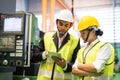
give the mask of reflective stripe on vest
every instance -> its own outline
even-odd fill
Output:
[[[78,38],[71,35],[70,36],[70,40],[68,40],[68,42],[57,52],[61,53],[62,58],[63,58],[68,62],[70,62],[72,58],[73,52],[76,47],[78,43],[79,38],[78,40]],[[38,74],[38,80],[42,78],[46,78],[47,75],[47,79],[42,79],[45,80],[50,79],[51,76],[50,71],[52,74],[53,62],[48,58],[47,57],[47,61],[43,62],[40,63],[40,67],[39,72],[40,74]],[[50,51],[56,52],[57,50],[53,40],[53,35],[56,33],[54,32],[49,32],[48,34],[47,32],[44,36],[44,42],[45,50]],[[72,76],[71,73],[64,73],[63,69],[59,66],[56,65],[55,68],[54,76],[54,80],[58,80],[60,77],[60,80],[71,80],[70,76],[71,77]],[[40,73],[42,72],[43,74]],[[49,73],[46,73],[47,72]]]
[[[65,79],[63,78],[67,79],[71,79],[73,77],[69,74],[62,74],[55,72],[54,75],[55,77]],[[52,77],[51,76],[51,71],[49,71],[39,70],[39,74],[46,76]]]
[[[101,47],[104,46],[106,43],[105,42],[100,42],[95,45],[95,46],[90,49],[89,52],[87,53],[86,57],[83,62],[83,57],[82,56],[83,56],[83,53],[85,49],[85,47],[82,48],[82,49],[79,50],[79,52],[78,52],[78,60],[81,63],[85,62],[85,63],[91,63],[91,62],[94,62],[96,58],[97,54]],[[107,77],[111,77],[113,75],[113,70],[114,70],[114,63],[113,62],[114,61],[114,49],[113,46],[111,44],[107,43],[108,44],[110,45],[110,48],[111,48],[112,53],[106,64],[107,63],[108,65],[105,65],[103,74],[105,79],[102,79],[102,80],[105,80]],[[80,76],[79,80],[82,80]],[[86,79],[84,78],[84,80],[89,80],[89,79]],[[92,80],[96,80],[96,79],[92,79]],[[105,77],[105,76],[107,76]],[[91,79],[90,80],[91,80]]]

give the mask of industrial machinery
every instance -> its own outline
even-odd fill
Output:
[[[0,14],[0,66],[8,66],[23,67],[23,66],[25,67],[30,66],[30,54],[32,49],[32,45],[36,44],[35,43],[36,37],[36,35],[38,39],[39,35],[39,29],[36,29],[35,31],[35,26],[33,25],[34,21],[33,19],[34,15],[30,13],[18,13],[14,14]]]
[[[30,13],[24,13],[6,14],[0,13],[0,76],[1,74],[0,79],[3,80],[19,80],[20,77],[24,78],[25,76],[26,75],[30,75],[35,74],[32,76],[36,75],[38,70],[39,64],[31,64],[30,61],[30,56],[33,52],[33,47],[37,45],[40,37],[39,38],[39,34],[40,36],[38,26],[37,19],[34,14]],[[28,70],[35,73],[30,74],[25,74]],[[9,77],[6,77],[7,76]]]

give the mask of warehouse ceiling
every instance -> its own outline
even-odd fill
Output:
[[[79,17],[80,17],[80,12],[81,10],[87,10],[89,8],[90,10],[91,8],[95,8],[95,7],[104,7],[104,6],[106,7],[107,6],[109,7],[109,6],[113,6],[114,3],[120,5],[120,0],[28,0],[28,12],[31,12],[35,14],[42,14],[42,19],[44,17],[45,18],[47,16],[47,19],[52,19],[52,17],[54,17],[54,14],[56,14],[56,12],[58,12],[59,10],[61,10],[61,9],[69,9],[73,11],[76,20],[77,22],[79,20]],[[43,1],[45,1],[47,3],[46,7],[43,8],[43,5],[42,5]],[[53,4],[54,2],[55,1],[55,5],[53,5],[54,7],[53,7],[52,11],[51,11],[51,8],[50,8],[52,3]],[[55,12],[54,14],[51,15],[51,12]],[[43,14],[43,11],[47,12],[45,14]],[[90,8],[90,7],[92,7]],[[47,14],[47,15],[46,15]],[[51,20],[50,20],[51,21]],[[44,29],[45,30],[45,29]]]
[[[72,9],[75,16],[76,14],[76,16],[79,14],[77,14],[80,9],[83,8],[90,7],[105,6],[111,6],[113,2],[114,1],[116,1],[116,4],[120,4],[120,0],[56,0],[55,1],[55,4],[54,11],[57,12],[61,9],[66,9],[64,8],[71,9]],[[36,14],[41,14],[42,12],[42,0],[28,0],[28,4],[29,8],[28,6],[28,11]],[[55,0],[52,0],[47,0],[47,4],[46,9],[47,7],[47,13],[51,12],[50,11],[50,4],[53,3],[51,2]]]
[[[67,8],[69,9],[73,8],[74,10],[79,9],[85,7],[100,6],[111,5],[112,4],[112,0],[55,0],[55,10],[56,10]],[[42,0],[30,0],[28,1],[29,3],[28,2],[29,6],[28,8],[30,12],[39,13],[41,13],[42,9]],[[47,0],[47,7],[46,7],[48,10],[49,12],[50,5],[50,1],[52,0]],[[120,0],[116,0],[116,3],[120,3]]]

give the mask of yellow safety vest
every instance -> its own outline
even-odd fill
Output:
[[[78,61],[81,63],[90,63],[95,61],[96,57],[97,54],[101,47],[105,45],[106,43],[105,42],[97,42],[99,43],[95,43],[97,44],[91,48],[88,52],[84,60],[83,60],[82,56],[83,58],[83,53],[85,49],[85,47],[81,48],[78,53]],[[110,47],[112,51],[112,53],[110,57],[104,67],[103,73],[102,77],[103,76],[101,80],[112,80],[110,78],[112,77],[114,68],[114,49],[112,45],[110,44],[109,43],[106,44],[109,44]],[[89,77],[85,77],[83,78],[85,79],[81,79],[84,77],[80,77],[79,76],[79,80],[93,80],[97,80],[97,79]]]
[[[60,53],[61,53],[62,59],[63,57],[66,61],[70,62],[71,61],[73,52],[76,47],[78,43],[79,38],[78,40],[78,38],[71,35],[70,36],[70,40],[57,52]],[[38,74],[37,80],[50,80],[52,72],[53,64],[53,62],[48,59],[50,58],[47,58],[47,60],[40,63],[40,66]],[[48,32],[50,33],[46,33],[44,36],[44,42],[45,50],[50,51],[56,52],[57,50],[55,45],[53,41],[53,34],[54,36],[55,32]],[[72,75],[69,71],[69,73],[64,73],[63,69],[59,66],[57,65],[55,66],[54,75],[54,80],[72,80]]]

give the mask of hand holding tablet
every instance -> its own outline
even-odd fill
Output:
[[[52,58],[56,57],[57,58],[61,59],[61,54],[57,52],[48,52],[48,56]]]

